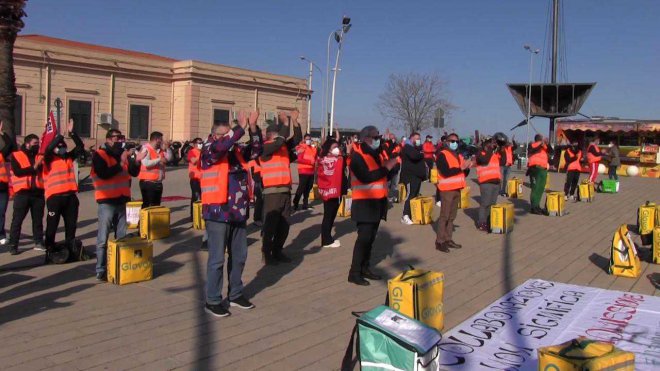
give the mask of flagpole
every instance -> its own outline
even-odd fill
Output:
[[[54,102],[56,108],[57,116],[57,120],[56,118],[57,124],[57,130],[58,134],[61,134],[61,110],[63,105],[61,99],[58,97],[57,97]]]

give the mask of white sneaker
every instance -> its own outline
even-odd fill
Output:
[[[565,195],[564,198],[565,201],[568,201],[569,200],[568,196]]]
[[[7,239],[6,238],[2,238],[1,240],[0,238],[0,245],[6,245],[7,241]]]
[[[341,247],[341,244],[339,240],[334,240],[333,243],[332,243],[328,245],[324,245],[323,248],[336,248]]]
[[[401,223],[404,224],[409,225],[413,225],[414,223],[410,218],[408,215],[404,215],[401,220]]]
[[[435,204],[437,205],[435,206],[441,207],[441,201],[437,201]]]

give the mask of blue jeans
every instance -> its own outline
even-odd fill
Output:
[[[9,199],[9,195],[8,192],[4,191],[5,192],[0,192],[0,239],[2,239],[6,238],[5,223],[5,217]]]
[[[227,268],[229,277],[228,294],[229,300],[234,300],[241,296],[243,288],[242,275],[247,258],[247,240],[246,227],[245,223],[228,223],[206,220],[206,230],[208,234],[208,251],[207,274],[207,303],[213,305],[222,303],[223,269],[225,257],[225,250],[228,250],[228,264]]]
[[[107,261],[107,245],[108,237],[113,227],[113,222],[116,218],[117,225],[114,225],[116,239],[122,238],[127,234],[126,211],[126,207],[125,202],[121,204],[98,204],[98,229],[96,247],[96,258],[97,256],[96,271],[97,274],[101,273],[102,274],[106,273]]]
[[[507,182],[510,170],[510,166],[500,166],[502,178],[501,181],[500,194],[506,194],[507,192]]]

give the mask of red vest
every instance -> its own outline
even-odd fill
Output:
[[[74,170],[73,160],[69,158],[65,159],[55,156],[53,160],[48,166],[44,165],[43,170],[43,177],[45,181],[45,197],[47,199],[54,195],[67,193],[70,192],[78,192],[78,187]]]
[[[378,199],[387,198],[388,194],[387,180],[387,176],[370,183],[363,183],[351,172],[351,182],[352,196],[353,200],[370,199]],[[369,171],[375,171],[381,167],[371,155],[366,155],[361,149],[361,145],[354,145],[353,150],[353,155],[362,157],[367,166]]]
[[[537,166],[548,169],[549,165],[548,157],[547,150],[546,152],[547,147],[544,143],[536,142],[531,144],[531,148],[537,148],[542,145],[542,150],[539,152],[529,156],[528,163],[528,167]]]
[[[477,171],[478,181],[480,184],[495,180],[501,181],[500,162],[500,158],[501,158],[499,153],[493,153],[488,164],[486,165],[479,165],[476,167]],[[486,153],[482,151],[482,155]]]
[[[314,175],[314,164],[316,163],[316,159],[317,151],[315,147],[309,146],[303,143],[297,146],[296,151],[298,157],[297,161],[298,165],[298,173],[305,175]]]
[[[580,163],[580,162],[582,158],[582,151],[578,150],[577,153],[577,159],[571,163],[567,164],[567,171],[581,171],[582,167]],[[570,157],[576,156],[575,155],[571,149],[567,149],[567,153],[569,154]]]
[[[201,151],[197,148],[191,148],[188,153],[188,170],[189,178],[195,180],[201,180]],[[191,158],[196,158],[197,160],[196,164],[193,165],[191,162]]]
[[[425,141],[422,147],[425,160],[426,159],[434,159],[434,156],[436,149],[432,142]]]
[[[587,160],[589,164],[596,163],[600,162],[602,158],[600,155],[598,156],[593,155],[590,151],[591,148],[595,148],[596,152],[600,154],[600,150],[599,147],[592,143],[593,144],[590,144],[587,150]]]
[[[286,145],[282,145],[278,151],[274,153],[270,159],[266,162],[263,158],[260,160],[261,166],[261,173],[263,185],[266,188],[272,187],[291,186],[292,182],[291,177],[289,153]],[[265,144],[270,143],[268,140]]]
[[[342,156],[335,157],[333,156],[327,156],[318,159],[317,178],[318,189],[322,199],[324,201],[341,197],[343,174],[343,165],[344,161]]]
[[[458,174],[450,177],[444,177],[439,171],[438,176],[438,180],[437,187],[439,191],[451,191],[458,190],[462,189],[466,187],[466,182],[464,173],[461,170]],[[440,155],[444,156],[449,168],[452,169],[462,169],[463,159],[461,155],[456,155],[450,151],[445,149],[440,152]]]

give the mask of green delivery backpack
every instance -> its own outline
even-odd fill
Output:
[[[369,371],[382,370],[408,370],[412,371],[425,370],[439,370],[439,343],[441,339],[441,335],[437,330],[403,314],[389,307],[382,305],[362,314],[358,318],[342,363],[342,370],[352,370],[356,361],[360,361],[360,369]],[[353,360],[353,347],[357,343],[357,360]],[[358,342],[355,342],[356,333]]]

